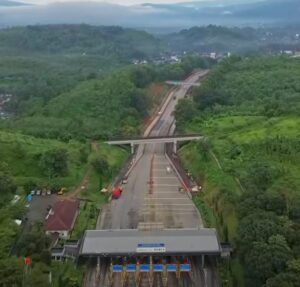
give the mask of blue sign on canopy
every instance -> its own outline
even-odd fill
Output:
[[[154,264],[153,267],[154,272],[163,272],[163,265],[161,264]]]
[[[190,272],[191,270],[191,265],[189,264],[181,264],[180,267],[180,271],[185,272]]]
[[[123,266],[121,265],[113,265],[113,272],[118,273],[123,271]]]
[[[175,264],[168,264],[167,266],[167,270],[170,272],[176,272],[177,268],[177,265]]]
[[[136,265],[134,264],[128,264],[126,267],[127,271],[130,272],[135,272],[136,270]]]
[[[139,243],[136,250],[137,253],[161,253],[166,252],[166,249],[165,244],[161,243]]]
[[[148,264],[141,264],[140,267],[140,271],[143,272],[149,272],[150,270],[150,265]]]

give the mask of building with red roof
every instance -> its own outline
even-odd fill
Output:
[[[59,237],[65,239],[69,238],[70,234],[74,227],[79,211],[79,202],[76,200],[71,200],[70,199],[66,200],[58,201],[50,211],[46,218],[45,228],[46,234],[59,234]]]

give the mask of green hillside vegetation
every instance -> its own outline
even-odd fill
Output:
[[[136,57],[138,58],[156,54],[160,44],[160,41],[144,31],[140,31],[113,26],[66,25],[41,25],[39,26],[16,27],[0,30],[0,36],[1,48],[0,53],[9,54],[21,53],[26,55],[31,53],[42,54],[54,54],[59,53],[71,54],[75,53],[98,54],[106,58],[114,55],[120,59],[127,60]]]
[[[80,192],[79,197],[88,201],[82,203],[80,215],[76,222],[73,238],[79,239],[86,228],[94,228],[101,205],[105,202],[106,197],[100,193],[101,187],[108,184],[117,173],[128,155],[128,151],[102,144],[95,143],[97,150],[92,149],[86,144],[71,140],[67,143],[56,140],[38,138],[17,133],[12,133],[0,131],[0,242],[0,264],[1,268],[0,281],[0,286],[46,286],[48,278],[44,273],[52,270],[57,286],[62,286],[61,280],[70,284],[75,282],[80,283],[82,279],[82,271],[64,266],[66,272],[59,272],[55,269],[57,264],[51,262],[49,255],[49,238],[45,236],[43,228],[39,224],[25,229],[24,225],[18,226],[13,220],[18,219],[23,220],[26,215],[25,196],[33,189],[49,188],[54,192],[65,186],[71,192],[81,187],[80,183],[90,169],[88,188]],[[28,283],[22,283],[23,277],[23,265],[22,258],[26,255],[31,256],[34,262],[32,272],[33,276],[27,276]],[[105,167],[97,172],[92,169],[92,163],[95,158],[105,163]],[[22,198],[15,204],[10,203],[16,193]],[[13,246],[19,258],[10,257],[10,253]],[[19,238],[18,245],[14,243]]]
[[[300,238],[299,228],[300,220],[300,193],[299,189],[300,179],[300,127],[300,109],[299,60],[280,57],[264,57],[243,59],[232,57],[219,65],[201,87],[194,90],[192,99],[182,101],[176,112],[179,129],[186,132],[203,133],[207,138],[206,142],[192,143],[184,147],[180,152],[185,164],[204,185],[204,192],[195,199],[208,225],[217,226],[223,240],[230,240],[237,250],[229,268],[224,270],[224,275],[230,286],[299,286]],[[243,273],[239,266],[238,259],[243,267]]]
[[[161,82],[168,79],[181,79],[189,73],[196,67],[209,65],[210,63],[199,58],[187,57],[181,64],[161,66],[133,66],[120,69],[108,75],[95,79],[87,80],[79,84],[69,91],[62,93],[51,99],[46,103],[41,103],[38,97],[34,97],[26,102],[27,107],[24,112],[10,120],[2,121],[2,127],[9,129],[16,129],[24,133],[40,137],[60,139],[66,141],[72,138],[83,140],[86,138],[95,139],[104,139],[114,136],[127,136],[140,134],[143,121],[147,117],[150,110],[157,105],[157,100],[150,96],[148,92],[153,82]],[[165,93],[165,89],[160,92]],[[157,98],[161,98],[160,94]]]
[[[100,193],[101,188],[110,184],[116,176],[129,153],[126,149],[108,146],[102,142],[109,137],[131,136],[140,134],[145,124],[167,93],[168,89],[164,81],[169,79],[180,80],[190,73],[195,67],[208,67],[212,62],[191,56],[186,57],[181,64],[156,66],[146,65],[128,65],[134,59],[148,59],[160,53],[160,41],[146,33],[115,27],[92,27],[84,25],[54,25],[4,29],[0,31],[0,97],[7,94],[12,95],[10,102],[5,105],[5,110],[11,114],[7,119],[0,119],[0,286],[48,286],[48,272],[52,270],[54,286],[80,286],[82,278],[82,271],[66,265],[60,266],[51,261],[49,250],[50,243],[40,224],[24,228],[24,224],[19,227],[13,220],[24,219],[27,210],[25,196],[33,189],[48,188],[54,191],[66,186],[71,194],[82,199],[79,218],[76,223],[72,238],[77,239],[81,237],[85,229],[95,227],[99,210],[108,197]],[[28,255],[33,259],[32,270],[24,282],[22,258]],[[18,204],[10,203],[16,193],[21,196]],[[11,257],[12,246],[17,257]]]
[[[85,168],[86,168],[86,159],[82,158],[82,153],[86,151],[88,152],[88,146],[79,142],[71,141],[68,143],[61,142],[56,140],[42,139],[37,138],[16,133],[11,133],[3,131],[0,131],[0,156],[2,164],[2,169],[8,171],[15,180],[17,185],[27,186],[30,182],[47,187],[54,185],[71,187],[76,185],[82,176]],[[47,153],[53,151],[61,151],[66,152],[67,159],[66,162],[67,165],[65,170],[61,174],[53,175],[43,168],[42,159]],[[62,158],[61,153],[59,158]]]
[[[250,49],[249,46],[254,50],[258,48],[255,44],[257,30],[250,28],[230,28],[219,26],[211,25],[200,27],[192,27],[192,28],[183,30],[177,33],[170,34],[165,36],[163,40],[167,42],[169,47],[172,47],[173,49],[187,51],[199,51],[210,52],[215,51],[215,52],[238,51],[246,51]],[[251,41],[251,47],[249,44]]]
[[[43,25],[41,26],[15,27],[15,28],[0,29],[0,93],[6,93],[14,96],[9,106],[10,112],[17,113],[23,112],[32,113],[32,105],[38,110],[49,101],[60,94],[74,88],[79,82],[94,78],[108,73],[120,66],[127,65],[134,59],[149,59],[160,52],[160,41],[145,32],[117,27],[97,27],[85,25]]]
[[[199,52],[199,51],[208,53],[212,52],[225,53],[238,53],[244,55],[263,52],[264,54],[272,52],[278,53],[283,50],[298,50],[299,46],[299,41],[294,38],[299,29],[297,26],[293,27],[291,26],[287,27],[283,26],[279,27],[261,27],[257,28],[249,27],[228,27],[212,25],[198,27],[197,26],[187,29],[185,29],[179,32],[161,36],[162,42],[165,43],[165,48],[174,51]]]

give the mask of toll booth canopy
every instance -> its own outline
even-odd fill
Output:
[[[120,256],[133,256],[157,254],[166,255],[220,255],[221,251],[221,247],[215,229],[172,229],[152,231],[130,230],[98,230],[86,231],[81,244],[80,253],[81,256],[105,256],[109,257]]]

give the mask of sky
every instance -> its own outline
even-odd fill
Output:
[[[17,1],[35,4],[46,4],[56,2],[105,2],[113,4],[128,5],[132,5],[146,3],[154,3],[159,4],[168,3],[172,3],[193,2],[202,2],[200,1],[209,2],[213,2],[215,1],[227,3],[230,2],[256,2],[260,0],[15,0]]]
[[[45,4],[53,2],[87,2],[91,1],[104,2],[115,4],[127,5],[131,5],[145,3],[160,3],[158,4],[166,3],[170,3],[187,2],[200,1],[204,1],[202,0],[186,0],[188,1],[182,0],[22,0],[19,2],[27,2],[37,4]],[[207,0],[209,1],[213,1],[215,0]]]

